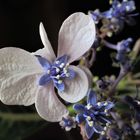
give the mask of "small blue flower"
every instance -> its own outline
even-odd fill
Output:
[[[117,128],[113,128],[115,127],[111,128],[110,128],[107,133],[108,138],[112,140],[120,140],[122,136],[122,135],[119,129]]]
[[[52,80],[54,84],[54,86],[61,92],[62,90],[63,92],[65,88],[64,81],[62,81],[66,78],[68,79],[72,79],[74,78],[76,73],[75,74],[74,70],[68,68],[69,64],[70,63],[67,63],[68,58],[65,54],[64,56],[60,57],[55,60],[53,64],[50,64],[50,63],[47,59],[40,56],[37,56],[38,59],[40,63],[46,72],[40,79],[39,81],[39,85],[43,86],[44,85],[48,83]]]
[[[97,24],[98,24],[101,18],[102,18],[102,14],[99,9],[97,9],[93,11],[88,11],[88,13],[93,19],[96,25]]]
[[[61,127],[65,129],[66,131],[70,131],[72,128],[76,128],[76,126],[75,117],[72,117],[68,115],[68,116],[63,117],[62,119],[63,120],[59,122],[61,123],[59,123]]]
[[[93,11],[89,11],[88,13],[92,18],[95,22],[97,24],[101,21],[103,25],[101,28],[101,32],[106,32],[107,36],[110,37],[111,37],[113,32],[116,33],[120,32],[123,29],[125,22],[129,25],[132,26],[136,24],[135,19],[133,17],[138,15],[138,13],[131,13],[136,9],[135,4],[136,3],[132,0],[124,0],[121,2],[118,0],[114,0],[113,2],[112,0],[111,8],[109,10],[102,12],[101,13],[99,9],[97,9]]]
[[[132,0],[128,1],[127,0],[123,0],[122,3],[117,0],[114,0],[112,4],[112,6],[109,10],[102,13],[102,16],[105,18],[110,19],[114,17],[114,18],[118,18],[124,20],[125,20],[126,16],[129,16],[129,15],[129,14],[135,10],[136,9],[135,4],[136,3]],[[131,16],[132,16],[134,15],[130,15]]]
[[[117,51],[116,59],[122,63],[125,63],[127,59],[126,55],[129,51],[130,53],[130,46],[133,40],[132,38],[127,38],[129,39],[123,40],[122,41],[118,43],[116,47]]]
[[[135,114],[134,112],[134,117],[139,123],[140,121],[140,101],[135,99],[130,96],[125,96],[124,98],[124,102],[130,106],[132,109],[133,107]]]
[[[87,105],[85,106],[81,104],[76,104],[74,105],[74,109],[78,112],[79,112],[76,117],[76,121],[79,123],[85,122],[85,128],[86,134],[88,138],[91,138],[94,133],[104,134],[107,127],[111,122],[109,118],[106,116],[108,116],[108,112],[113,106],[114,108],[114,103],[113,103],[109,101],[97,102],[97,97],[94,91],[90,89],[87,98]]]
[[[136,3],[132,0],[128,1],[127,0],[123,0],[121,4],[118,0],[114,0],[114,2],[112,4],[112,8],[113,8],[112,12],[112,16],[119,18],[123,18],[124,17],[128,14],[132,12],[136,9],[135,4]]]

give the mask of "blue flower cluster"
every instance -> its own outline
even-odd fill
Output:
[[[139,15],[136,13],[131,13],[136,9],[135,4],[136,3],[132,0],[124,0],[121,2],[118,0],[113,0],[111,4],[111,8],[109,10],[102,12],[101,13],[99,9],[97,9],[94,11],[89,11],[89,16],[90,14],[97,25],[100,21],[101,21],[103,25],[102,26],[100,30],[102,32],[106,32],[104,31],[109,30],[109,33],[108,31],[107,36],[111,37],[113,32],[117,33],[123,29],[124,25],[124,23],[127,23],[129,25],[135,25],[135,21],[133,17]]]
[[[92,90],[90,89],[88,94],[87,97],[87,103],[86,105],[80,104],[76,104],[75,103],[74,108],[78,113],[76,117],[76,121],[80,124],[84,122],[85,124],[85,128],[87,137],[90,138],[91,138],[95,131],[96,134],[97,133],[104,135],[106,130],[107,130],[107,125],[108,127],[110,123],[111,125],[111,121],[108,116],[109,114],[110,109],[114,107],[114,103],[110,101],[97,102],[97,98],[96,93]]]

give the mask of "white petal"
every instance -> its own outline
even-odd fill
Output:
[[[10,48],[6,48],[0,49],[0,93],[0,98],[3,103],[11,105],[17,105],[15,104],[24,105],[30,105],[34,103],[34,98],[37,88],[36,76],[43,72],[43,70],[38,61],[36,57],[33,56],[28,52],[22,49],[9,47]]]
[[[39,55],[46,58],[48,61],[53,62],[54,61],[56,57],[52,47],[48,39],[47,34],[44,27],[42,23],[40,23],[40,29],[39,27],[40,31],[40,35],[42,42],[44,46],[44,48],[42,49],[40,49],[34,53],[32,54]]]
[[[59,92],[59,96],[63,99],[68,102],[73,103],[77,102],[86,96],[88,89],[89,85],[88,87],[89,83],[88,85],[88,79],[84,71],[79,68],[75,66],[70,66],[70,69],[73,69],[76,73],[76,75],[74,79],[70,80],[68,79],[67,81],[66,78],[64,82],[65,84],[65,90],[63,92]]]
[[[89,83],[89,88],[92,88],[93,80],[93,76],[91,72],[87,67],[83,66],[78,66],[86,73]]]
[[[42,118],[48,121],[53,122],[57,122],[61,121],[63,116],[67,114],[68,114],[68,112],[65,106],[61,103],[56,95],[55,90],[54,92],[54,87],[52,83],[49,84],[45,87],[40,87],[39,91],[36,97],[35,104],[37,111]]]
[[[92,45],[95,39],[95,25],[93,19],[88,15],[83,14],[85,13],[78,12],[73,14],[66,19],[62,25],[59,33],[58,48],[58,56],[61,56],[65,54],[69,56],[70,57],[69,62],[71,62],[77,59],[81,56],[87,51],[89,50],[89,49]]]

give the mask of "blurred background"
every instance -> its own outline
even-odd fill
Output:
[[[57,50],[57,45],[58,33],[62,23],[70,14],[80,11],[86,13],[90,10],[94,10],[98,8],[102,11],[108,10],[109,6],[109,0],[57,0],[59,1],[53,0],[0,0],[0,46],[1,48],[10,46],[17,47],[24,49],[30,52],[33,52],[43,47],[40,39],[39,32],[39,26],[40,22],[43,22],[47,33],[51,43],[56,53]],[[29,107],[17,106],[7,106],[1,103],[0,104],[0,140],[10,140],[8,139],[17,140],[54,140],[58,139],[65,140],[81,140],[81,136],[78,134],[79,130],[75,129],[70,132],[66,132],[60,128],[59,123],[48,123],[39,118],[35,110],[34,106]],[[117,74],[119,69],[111,67],[110,49],[105,49],[97,54],[97,60],[92,71],[94,75],[103,76],[107,74],[110,75],[115,72]],[[117,36],[113,36],[110,41],[116,43],[121,40],[130,37],[134,38],[134,41],[140,37],[140,15],[135,18],[138,23],[134,26],[128,26],[126,25],[124,30]],[[135,11],[140,13],[140,0],[135,0],[137,10]]]

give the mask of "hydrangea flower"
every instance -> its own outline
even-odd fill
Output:
[[[95,22],[95,24],[98,24],[99,22],[102,18],[102,14],[99,9],[97,9],[93,11],[88,11],[88,14],[92,17]]]
[[[130,46],[133,41],[133,39],[132,38],[129,38],[125,39],[119,42],[115,45],[108,42],[104,40],[103,41],[104,45],[108,47],[117,51],[116,60],[117,60],[121,63],[123,64],[128,60],[127,53],[129,53],[131,51]]]
[[[140,101],[135,99],[130,96],[125,96],[124,99],[125,103],[128,104],[132,109],[133,107],[135,114],[134,112],[134,117],[136,120],[136,121],[140,122]]]
[[[133,41],[133,39],[131,38],[127,38],[129,39],[123,40],[122,41],[118,43],[116,47],[117,51],[116,59],[122,63],[125,63],[127,59],[126,56],[127,53],[131,51],[130,48],[130,46]]]
[[[128,1],[130,0],[124,0],[121,2],[118,0],[113,0],[112,5],[112,7],[108,10],[104,12],[100,12],[100,11],[101,10],[97,9],[93,11],[89,11],[89,13],[88,14],[92,16],[92,17],[95,21],[95,23],[96,23],[100,22],[98,21],[103,19],[106,18],[104,19],[118,18],[124,20],[127,18],[129,17],[127,16],[131,17],[136,15],[138,14],[131,14],[133,15],[129,14],[134,11],[136,9],[135,4],[136,3],[132,0]]]
[[[133,17],[138,15],[138,13],[133,14],[132,12],[136,9],[135,5],[135,1],[133,0],[124,0],[121,2],[118,0],[113,0],[111,4],[111,8],[109,10],[102,12],[101,13],[99,9],[97,9],[93,11],[89,11],[88,14],[92,17],[96,24],[98,24],[100,20],[102,23],[102,27],[100,29],[101,32],[104,33],[109,37],[111,37],[113,33],[119,33],[124,27],[125,21],[128,25],[132,26],[136,23],[134,18]]]
[[[115,140],[120,140],[122,136],[122,134],[118,128],[113,128],[115,127],[111,128],[110,128],[107,133],[107,137],[110,139]]]
[[[87,137],[90,139],[94,133],[104,134],[107,127],[111,122],[107,116],[108,116],[108,112],[114,105],[115,104],[109,101],[97,102],[97,98],[95,92],[93,90],[89,90],[89,92],[87,98],[87,105],[85,106],[82,104],[76,104],[74,105],[74,109],[78,112],[79,112],[76,117],[76,121],[79,123],[81,123],[85,122],[85,129]]]
[[[46,33],[42,23],[40,25],[40,35],[44,46],[45,47],[32,54],[26,51],[19,48],[15,48],[11,47],[0,49],[0,100],[4,103],[10,105],[23,105],[27,106],[35,103],[37,111],[41,117],[48,121],[56,122],[62,120],[62,116],[68,114],[66,107],[62,104],[55,93],[54,86],[58,89],[58,93],[60,97],[67,101],[72,103],[81,100],[85,96],[88,89],[88,79],[86,75],[83,70],[78,67],[71,65],[67,65],[82,56],[92,45],[94,41],[95,37],[95,26],[94,22],[91,17],[80,12],[78,12],[73,14],[64,21],[59,32],[57,59],[49,41]]]
[[[75,120],[76,122],[75,117],[71,117],[68,115],[64,117],[63,117],[59,124],[61,124],[59,125],[67,131],[69,131],[73,128],[76,128],[76,124]]]
[[[136,3],[132,0],[128,1],[130,0],[123,0],[121,3],[119,0],[115,0],[112,2],[112,6],[109,10],[102,13],[103,17],[110,19],[114,17],[117,18],[124,20],[127,16],[129,16],[129,14],[135,10],[136,9],[135,4]],[[131,16],[133,15],[130,15],[130,17]]]

